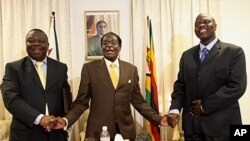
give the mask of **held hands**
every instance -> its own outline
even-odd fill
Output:
[[[169,113],[167,116],[167,121],[169,125],[173,128],[178,124],[180,118],[179,114],[173,113]]]
[[[40,125],[44,128],[45,128],[46,131],[50,132],[50,130],[54,128],[55,124],[54,122],[51,122],[51,120],[54,120],[52,119],[56,117],[49,115],[47,116],[43,116],[40,121],[39,124]]]
[[[161,121],[160,125],[166,127],[168,126],[167,115],[164,115],[161,120]]]
[[[45,128],[46,129],[44,130],[49,132],[55,129],[62,129],[66,126],[66,122],[63,118],[59,117],[49,116],[43,116],[45,117],[41,117],[43,118],[41,119],[39,124]]]

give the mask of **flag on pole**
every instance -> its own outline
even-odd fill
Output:
[[[56,31],[55,22],[55,12],[52,12],[50,25],[49,38],[49,45],[48,56],[59,61],[60,61],[59,54],[58,44]]]
[[[156,66],[155,61],[154,46],[152,29],[151,20],[148,16],[147,19],[147,27],[148,31],[147,40],[147,53],[146,60],[147,64],[146,83],[146,100],[149,105],[156,111],[159,113],[158,98],[158,91],[156,81]],[[155,126],[148,121],[146,121],[146,129],[150,134],[151,132],[152,141],[160,141],[160,128]]]

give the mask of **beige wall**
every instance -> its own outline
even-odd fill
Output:
[[[237,0],[239,1],[231,0],[220,0],[221,2],[220,8],[221,10],[221,14],[219,18],[223,20],[220,21],[222,26],[218,27],[221,31],[221,35],[217,35],[220,36],[221,40],[235,44],[240,46],[244,49],[246,57],[247,65],[248,82],[250,82],[249,80],[250,76],[249,77],[250,71],[250,55],[249,57],[250,51],[250,13],[249,15],[250,9],[249,10],[250,5],[250,1],[248,0]],[[250,88],[248,84],[248,87],[244,95],[240,100],[241,109],[243,121],[243,124],[250,124],[250,113],[248,108],[250,107],[249,100],[250,102]]]

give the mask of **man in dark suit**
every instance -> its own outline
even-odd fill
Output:
[[[49,45],[47,36],[41,29],[31,29],[26,36],[26,49],[28,56],[14,62],[6,63],[5,72],[1,86],[1,91],[3,96],[3,100],[6,108],[13,116],[11,125],[10,136],[10,141],[67,141],[67,132],[63,130],[54,130],[50,132],[46,132],[44,128],[54,116],[64,116],[63,98],[62,100],[61,90],[64,89],[67,91],[67,97],[69,104],[72,102],[72,97],[67,79],[67,65],[47,57],[47,53]],[[43,85],[43,83],[37,71],[37,62],[41,62],[42,66],[42,72],[46,80]]]
[[[106,22],[101,20],[96,23],[96,28],[97,34],[93,36],[88,39],[88,55],[91,56],[101,56],[103,55],[101,45],[101,40],[102,36],[106,33],[107,29],[107,24]]]
[[[170,108],[170,112],[168,119],[170,126],[175,127],[179,119],[179,112],[183,107],[182,121],[184,133],[185,141],[229,141],[230,125],[235,124],[242,124],[239,104],[238,101],[245,91],[247,83],[245,55],[241,47],[231,44],[222,42],[217,38],[215,33],[217,26],[213,16],[206,14],[199,14],[196,19],[194,31],[196,35],[200,40],[200,44],[189,49],[183,53],[180,62],[180,68],[176,82],[174,84],[174,89],[172,95],[172,100]],[[202,50],[206,47],[205,58],[202,51]]]
[[[70,127],[82,114],[86,109],[90,108],[90,111],[87,123],[86,138],[91,137],[99,139],[102,130],[102,126],[107,126],[112,140],[115,136],[115,134],[120,133],[124,139],[130,139],[130,141],[134,141],[136,136],[135,127],[130,105],[131,103],[137,111],[156,126],[160,125],[167,126],[167,121],[165,115],[163,118],[147,104],[141,93],[137,68],[131,64],[118,59],[118,57],[122,44],[121,38],[117,34],[110,32],[105,34],[101,40],[101,44],[104,55],[104,59],[92,61],[83,65],[80,84],[77,98],[76,98],[70,111],[64,118],[64,120],[60,118],[57,119],[57,128],[64,128],[67,122],[67,127]],[[119,80],[118,84],[113,85],[111,76],[110,75],[111,70],[110,65],[114,63],[115,65],[115,71]]]

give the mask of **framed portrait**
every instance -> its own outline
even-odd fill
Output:
[[[86,35],[85,41],[86,57],[87,60],[92,60],[99,59],[103,58],[103,55],[101,45],[101,39],[104,34],[108,32],[113,32],[119,35],[119,11],[85,11],[84,14],[85,23],[86,27],[85,26],[86,30],[85,36]]]

